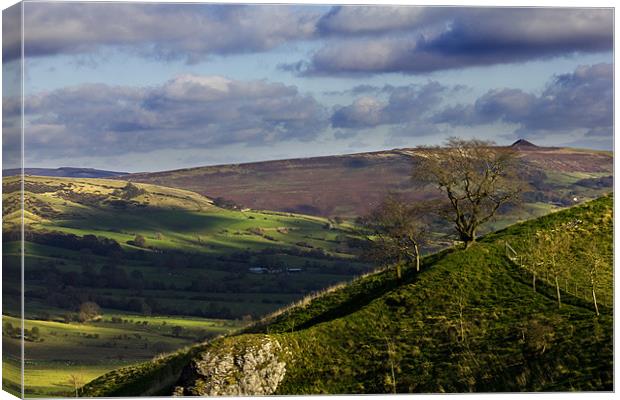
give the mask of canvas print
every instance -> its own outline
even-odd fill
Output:
[[[37,1],[19,3],[3,10],[2,343],[2,389],[18,397],[246,396],[263,395],[552,392],[613,392],[613,8],[253,4]]]

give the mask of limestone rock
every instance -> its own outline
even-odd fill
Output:
[[[273,394],[284,377],[286,373],[285,351],[277,340],[266,335],[258,339],[256,338],[238,341],[231,346],[222,346],[205,350],[194,359],[191,365],[191,372],[192,378],[190,382],[186,382],[183,394],[197,396],[235,396],[268,395]],[[175,390],[176,395],[179,390]]]

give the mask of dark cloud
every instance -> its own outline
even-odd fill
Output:
[[[27,122],[25,140],[29,152],[45,151],[48,156],[58,157],[121,154],[167,148],[212,148],[228,144],[265,145],[293,139],[304,141],[312,140],[328,126],[326,111],[311,97],[300,94],[295,87],[264,81],[237,81],[218,76],[182,75],[156,87],[141,88],[92,84],[55,90],[29,97],[26,103]]]
[[[341,17],[342,28],[349,33],[345,38],[332,40],[312,55],[311,60],[295,64],[299,73],[307,75],[368,74],[395,72],[414,74],[476,66],[512,63],[579,53],[592,53],[612,50],[613,40],[613,13],[611,9],[592,9],[488,8],[448,8],[423,10],[409,18],[409,29],[404,29],[407,24],[399,20],[394,23],[394,30],[388,30],[389,18],[385,18],[385,24],[373,30],[381,34],[370,35],[362,27],[371,21],[373,13],[379,14],[382,22],[385,11],[380,7],[365,10],[362,16],[354,21]],[[365,34],[357,36],[350,34],[361,30]]]
[[[359,97],[350,105],[336,108],[331,118],[332,127],[350,129],[375,127],[381,125],[390,125],[401,124],[419,120],[427,113],[441,103],[443,95],[451,89],[436,82],[430,82],[423,85],[413,85],[396,87],[388,85],[381,88],[368,86],[361,87],[361,92],[389,93],[387,99],[383,100],[376,96],[370,96],[366,95]]]
[[[10,60],[18,58],[21,56],[21,34],[22,30],[21,21],[22,23],[21,2],[2,11],[2,35],[3,57],[3,64]]]
[[[26,57],[32,57],[59,54],[76,54],[96,51],[105,46],[113,46],[129,50],[143,56],[161,59],[184,59],[189,62],[199,61],[210,55],[266,51],[289,41],[307,38],[313,35],[319,14],[312,8],[306,8],[303,12],[295,11],[292,7],[272,5],[239,6],[234,5],[166,4],[147,3],[135,4],[92,3],[31,3],[26,4],[24,22]],[[4,47],[4,58],[8,60],[19,56],[19,36],[15,36]]]
[[[182,59],[190,63],[200,61],[210,56],[269,51],[283,44],[309,40],[322,41],[323,46],[307,59],[280,65],[280,70],[307,75],[370,74],[393,72],[416,74],[442,70],[517,62],[582,53],[611,51],[613,42],[613,9],[543,8],[517,8],[350,6],[333,7],[327,11],[311,6],[264,5],[168,4],[144,3],[127,4],[97,3],[46,3],[30,2],[25,5],[25,48],[27,57],[61,54],[84,54],[110,47],[130,51],[143,57],[167,60]],[[9,61],[19,56],[19,35],[8,35],[4,44],[4,58]]]
[[[518,125],[516,136],[536,136],[565,133],[580,130],[587,136],[613,136],[613,64],[598,64],[591,66],[580,66],[572,73],[556,75],[540,94],[527,93],[519,89],[507,89],[491,90],[476,100],[474,104],[453,106],[435,114],[431,119],[436,123],[447,123],[454,126],[471,126],[489,123],[501,122]]]
[[[440,9],[430,7],[402,6],[336,6],[320,18],[317,23],[318,31],[325,36],[353,36],[379,34],[398,31],[410,30],[422,25],[426,25],[437,20]]]
[[[21,93],[22,74],[21,65],[14,63],[8,63],[3,60],[2,67],[2,161],[4,169],[21,167]],[[17,39],[18,41],[21,31],[21,3],[3,10],[2,42],[4,48]],[[21,53],[21,48],[9,50],[13,52],[17,51],[17,57]]]

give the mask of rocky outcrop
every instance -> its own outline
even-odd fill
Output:
[[[211,347],[200,353],[194,358],[172,394],[176,396],[186,395],[199,396],[234,396],[269,395],[275,392],[286,373],[286,361],[290,355],[277,340],[266,335],[258,337],[241,336],[222,341],[220,345]]]

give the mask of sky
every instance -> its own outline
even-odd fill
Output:
[[[501,8],[378,6],[162,4],[154,3],[89,3],[29,2],[24,5],[24,42],[25,166],[30,167],[87,167],[129,172],[166,170],[197,166],[360,152],[438,144],[453,136],[491,140],[503,146],[523,137],[538,145],[565,146],[611,150],[613,145],[613,11],[607,8]],[[5,147],[18,146],[20,99],[7,80],[19,73],[21,49],[19,15],[10,9],[3,14],[3,98]],[[5,150],[5,167],[14,161]]]

